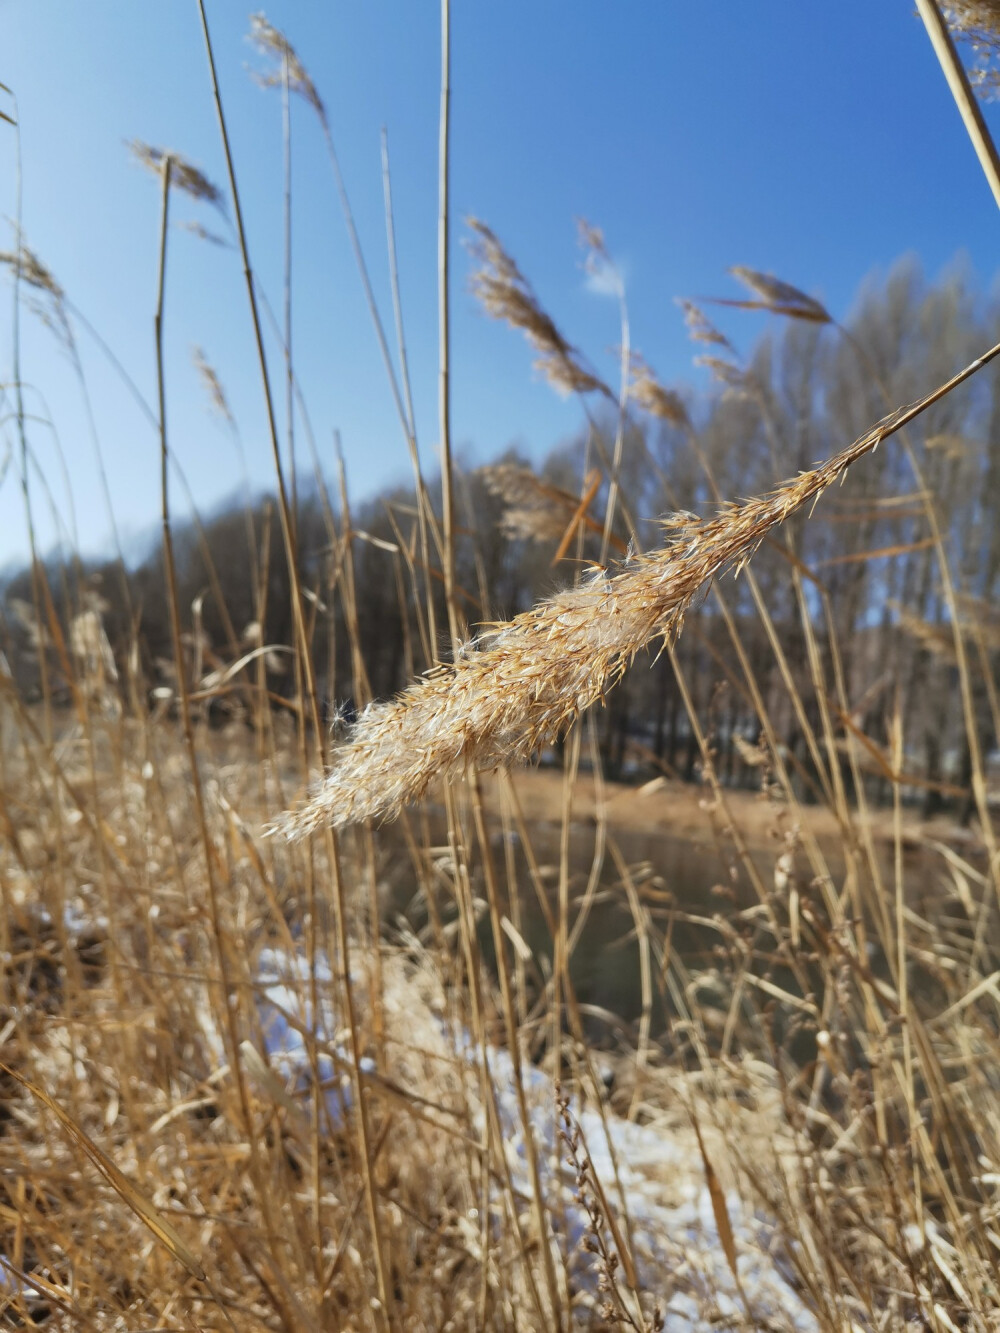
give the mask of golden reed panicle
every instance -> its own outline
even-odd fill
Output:
[[[294,839],[320,827],[396,816],[405,804],[423,795],[434,778],[472,764],[488,769],[527,759],[558,736],[617,683],[640,649],[678,633],[685,610],[701,586],[730,567],[738,571],[772,528],[819,497],[846,469],[999,353],[999,344],[931,395],[889,415],[846,449],[763,497],[721,506],[713,517],[703,520],[683,514],[666,523],[671,539],[662,549],[625,560],[612,575],[598,569],[582,586],[559,593],[508,622],[486,627],[449,664],[433,669],[394,700],[369,706],[350,730],[329,772],[303,807],[284,815],[272,829]]]

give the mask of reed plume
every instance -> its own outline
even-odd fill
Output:
[[[62,302],[64,298],[63,289],[49,270],[35,253],[22,240],[17,253],[5,251],[0,252],[0,262],[11,269],[18,265],[20,280],[35,289],[46,292],[56,300]]]
[[[564,338],[552,318],[543,309],[530,284],[492,230],[478,219],[470,218],[467,222],[475,237],[468,245],[477,266],[471,277],[471,289],[488,315],[521,330],[538,353],[534,366],[559,392],[599,393],[615,403],[618,398],[605,383],[585,365],[578,350]],[[587,234],[589,240],[596,240],[599,234],[591,228]]]
[[[161,173],[163,162],[168,157],[171,161],[171,184],[176,188],[196,201],[208,203],[225,215],[225,204],[222,192],[199,168],[176,152],[159,148],[137,139],[127,141],[126,145],[137,162],[157,176]]]
[[[728,338],[711,322],[699,305],[685,298],[678,298],[677,303],[682,310],[689,337],[693,341],[722,347],[731,352],[736,351]]]
[[[32,310],[66,347],[72,348],[74,344],[73,335],[66,309],[65,292],[50,270],[22,238],[16,251],[0,251],[0,264],[17,273],[18,278],[35,297],[30,302]]]
[[[328,124],[326,109],[314,83],[294,48],[282,32],[271,23],[262,11],[251,15],[248,40],[262,56],[275,62],[271,68],[261,71],[253,71],[253,77],[263,88],[282,87],[287,65],[287,75],[289,90],[297,94],[313,108],[324,127]]]
[[[656,376],[652,369],[637,352],[630,355],[630,381],[629,397],[641,408],[651,415],[679,428],[690,429],[691,421],[686,406],[678,393],[664,386]]]
[[[236,421],[229,404],[225,390],[217,373],[200,346],[194,346],[192,350],[192,362],[209,399],[212,408],[227,424],[231,429],[235,429]]]
[[[959,33],[975,35],[984,40],[990,39],[994,44],[1000,44],[1000,3],[996,0],[951,0],[945,7],[946,17],[950,25]]]
[[[730,267],[729,272],[751,291],[755,299],[750,301],[739,301],[725,300],[719,303],[745,308],[761,309],[790,318],[823,324],[833,323],[832,317],[821,303],[790,284],[770,274],[766,274],[747,267],[738,265]]]
[[[559,540],[565,531],[567,520],[578,506],[577,498],[556,488],[547,486],[539,479],[531,468],[512,463],[499,463],[480,468],[479,474],[486,488],[503,502],[504,510],[500,522],[500,530],[512,540],[524,539],[538,541]]]
[[[1000,344],[937,391],[913,405],[890,414],[843,451],[762,497],[721,506],[711,519],[679,514],[665,524],[671,538],[661,550],[626,559],[612,576],[598,567],[581,586],[555,595],[508,622],[487,626],[456,655],[456,661],[429,672],[393,701],[369,706],[350,730],[331,771],[304,806],[284,816],[273,830],[294,838],[321,827],[396,816],[405,804],[423,795],[437,775],[454,772],[471,763],[487,769],[527,759],[556,738],[618,682],[637,654],[656,639],[666,642],[679,632],[686,608],[703,585],[728,569],[740,570],[770,530],[815,500],[858,460],[1000,352]]]
[[[733,362],[718,357],[705,355],[695,358],[695,364],[708,369],[712,372],[714,378],[728,389],[738,393],[747,393],[751,391],[752,385],[752,379],[751,374]]]

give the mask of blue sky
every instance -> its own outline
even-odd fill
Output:
[[[461,218],[475,213],[498,232],[565,333],[614,381],[619,334],[615,303],[586,289],[574,233],[578,216],[600,225],[626,276],[632,339],[665,381],[703,387],[674,297],[739,294],[725,269],[738,263],[777,273],[846,315],[864,279],[914,251],[932,276],[963,255],[985,288],[994,284],[1000,220],[909,0],[844,0],[835,6],[793,1],[704,4],[453,0],[453,437],[459,452],[476,462],[515,442],[536,457],[580,427],[580,410],[537,379],[524,341],[480,315],[469,293]],[[153,322],[158,183],[131,161],[122,141],[135,137],[182,152],[221,186],[224,173],[195,1],[126,5],[117,0],[0,0],[0,79],[17,93],[22,137],[24,235],[152,402],[155,398]],[[292,40],[326,103],[378,299],[391,327],[379,146],[381,126],[389,132],[402,291],[422,453],[432,471],[437,440],[436,248],[439,16],[430,2],[285,3],[265,12]],[[318,128],[307,106],[294,105],[294,337],[296,364],[325,466],[332,467],[332,431],[340,430],[352,494],[360,498],[410,473]],[[237,416],[255,490],[271,480],[262,402],[238,257],[175,227],[170,236],[166,323],[170,440],[204,513],[241,486],[234,441],[209,411],[189,353],[199,343],[220,375]],[[76,379],[50,333],[25,314],[21,356],[29,412],[53,419],[66,460],[66,483],[48,426],[32,425],[31,445],[60,517],[54,521],[38,478],[31,482],[42,549],[72,522],[84,553],[108,550],[109,528]],[[209,0],[208,9],[256,272],[278,308],[282,291],[281,99],[250,81],[247,5]],[[157,438],[85,332],[79,341],[118,521],[128,548],[136,552],[158,517]],[[0,484],[0,567],[24,555],[27,540],[16,465]],[[15,197],[15,136],[0,124],[0,248],[11,248]],[[10,282],[0,284],[0,377],[11,381]],[[756,318],[740,313],[719,321],[746,348],[763,328]],[[174,217],[219,227],[210,210],[174,196]],[[281,366],[271,346],[280,409]]]

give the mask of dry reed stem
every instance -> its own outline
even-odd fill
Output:
[[[890,414],[842,452],[763,497],[722,505],[713,518],[702,520],[683,514],[666,523],[673,537],[663,549],[625,561],[614,576],[599,568],[580,586],[549,598],[511,621],[487,627],[451,663],[425,675],[394,701],[368,707],[350,732],[332,770],[305,805],[280,819],[273,830],[295,838],[321,827],[396,816],[406,803],[422,796],[435,777],[472,763],[486,769],[528,758],[557,737],[616,684],[638,652],[656,639],[667,641],[679,631],[686,608],[702,586],[729,567],[739,571],[771,529],[818,498],[845,470],[1000,352],[1000,344],[928,397]]]

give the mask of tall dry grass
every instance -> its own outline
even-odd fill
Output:
[[[58,615],[46,565],[34,562],[33,604],[21,608],[37,650],[43,697],[28,704],[0,658],[0,1316],[13,1327],[64,1329],[568,1329],[573,1327],[989,1330],[1000,1327],[998,879],[984,761],[975,754],[981,825],[966,843],[936,839],[904,811],[904,734],[890,717],[890,809],[868,809],[863,738],[844,730],[852,711],[835,639],[828,660],[817,647],[829,606],[820,580],[785,546],[807,645],[803,687],[755,585],[756,605],[811,754],[822,810],[804,806],[727,601],[725,578],[843,476],[1000,352],[997,347],[830,458],[762,497],[667,521],[665,545],[597,568],[518,618],[462,637],[453,570],[455,522],[421,477],[404,359],[394,369],[317,88],[284,36],[257,15],[254,39],[278,64],[264,79],[319,115],[415,472],[414,528],[387,553],[398,588],[418,609],[410,660],[426,673],[398,700],[372,703],[329,754],[310,653],[322,628],[318,604],[339,601],[351,641],[353,696],[370,700],[361,645],[346,480],[338,507],[323,494],[331,561],[316,587],[299,568],[290,422],[279,428],[264,352],[264,301],[248,252],[205,9],[201,13],[266,409],[295,614],[293,644],[260,643],[267,588],[255,577],[256,638],[211,647],[172,589],[173,673],[153,684],[139,648],[115,655],[81,570],[65,570],[68,621]],[[659,866],[631,860],[593,737],[593,710],[650,642],[672,657],[702,758],[701,804],[669,787],[671,801],[715,840],[725,882],[671,894]],[[555,387],[608,400],[620,415],[645,411],[687,431],[698,465],[708,466],[684,403],[635,355],[625,354],[618,392],[598,380],[491,230],[477,223],[478,293],[489,311],[528,335]],[[721,784],[710,733],[672,649],[690,601],[708,584],[731,635],[730,669],[759,708],[761,799],[743,803]],[[493,479],[557,553],[616,536],[587,465],[580,497],[507,473]],[[609,899],[627,940],[600,939],[607,970],[634,969],[640,1005],[634,1023],[581,996],[580,954]],[[161,187],[157,340],[170,313],[167,221],[172,187],[217,207],[223,195],[176,154],[138,145]],[[546,833],[512,764],[561,739],[555,826]],[[821,324],[830,317],[812,298],[774,277],[739,269],[755,307]],[[693,337],[726,353],[714,365],[726,383],[752,395],[753,378],[699,307],[685,305]],[[169,388],[158,362],[165,566],[171,567]],[[297,695],[282,712],[271,707],[263,661],[277,651],[295,655]],[[6,260],[19,281],[62,301],[62,289],[24,246]],[[444,581],[455,653],[442,662],[434,576]],[[949,650],[964,681],[977,666],[957,617]],[[244,720],[213,731],[209,705],[235,693]],[[442,91],[442,235],[448,228],[446,79]],[[442,435],[447,438],[447,318],[442,319]],[[592,809],[581,874],[577,807]],[[602,459],[610,508],[621,453]],[[295,370],[286,326],[283,345],[290,394]],[[225,389],[203,369],[217,405]]]

